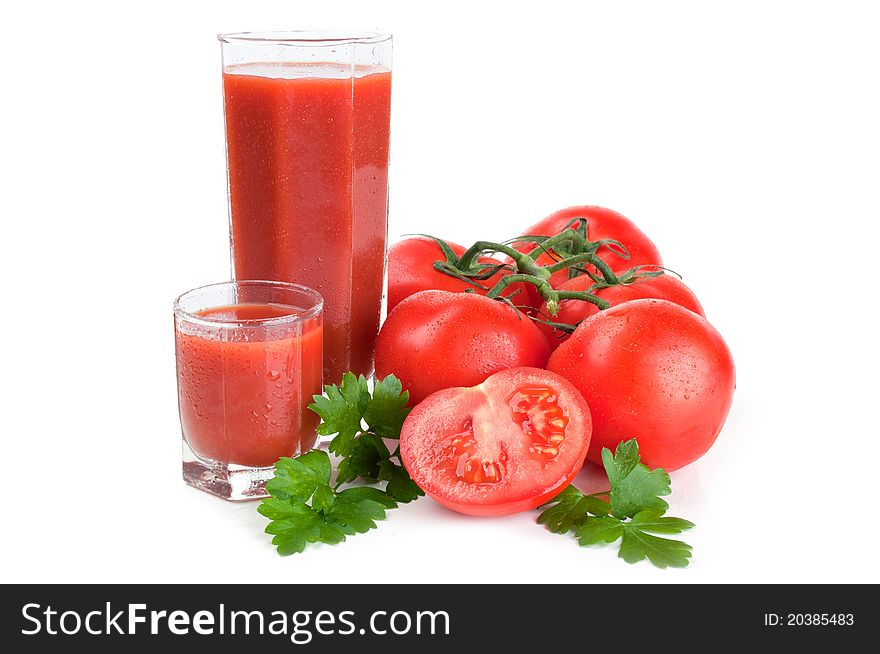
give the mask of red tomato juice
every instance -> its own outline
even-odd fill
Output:
[[[180,412],[183,431],[189,446],[199,457],[221,463],[257,467],[272,466],[280,456],[291,456],[314,446],[318,416],[306,408],[322,387],[322,328],[320,316],[286,326],[272,326],[261,321],[289,316],[300,311],[294,307],[270,304],[238,304],[205,310],[194,314],[211,319],[210,326],[179,326],[176,335],[176,349]],[[229,321],[228,328],[214,321]]]
[[[387,187],[391,73],[384,69],[320,64],[277,63],[228,65],[223,74],[234,274],[237,279],[264,279],[299,283],[319,290],[325,301],[324,346],[324,379],[337,384],[345,371],[368,375],[373,371],[373,356],[380,318],[387,225]]]

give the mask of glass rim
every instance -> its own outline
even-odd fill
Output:
[[[324,299],[318,291],[308,286],[287,282],[268,280],[233,280],[208,284],[197,287],[183,293],[175,299],[173,307],[175,316],[192,323],[200,324],[204,326],[237,326],[248,327],[275,326],[303,322],[321,314],[324,304]],[[281,289],[289,291],[296,291],[309,297],[312,302],[311,306],[299,312],[271,318],[254,319],[214,318],[185,310],[181,303],[200,293],[213,289],[223,287],[242,287],[244,286]]]
[[[392,35],[388,33],[364,30],[333,30],[289,30],[224,33],[218,34],[217,38],[223,43],[237,43],[251,45],[331,46],[354,44],[372,44],[384,42],[392,39]]]

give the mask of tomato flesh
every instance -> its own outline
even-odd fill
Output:
[[[548,371],[532,368],[513,368],[496,373],[476,387],[445,389],[433,394],[413,409],[403,425],[400,439],[401,455],[410,475],[426,493],[448,508],[471,515],[502,515],[535,508],[558,494],[580,470],[589,447],[592,425],[589,408],[577,390],[566,380]]]
[[[508,401],[513,421],[518,425],[525,435],[532,439],[529,445],[529,451],[548,460],[557,456],[560,444],[564,441],[566,429],[569,420],[563,408],[559,406],[557,396],[551,388],[540,386],[528,386],[518,389]]]

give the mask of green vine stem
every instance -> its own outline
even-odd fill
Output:
[[[605,239],[597,241],[590,241],[588,237],[588,220],[583,217],[573,218],[559,233],[552,236],[521,236],[511,240],[506,244],[525,243],[533,243],[537,245],[530,253],[531,258],[536,258],[545,252],[555,251],[561,260],[573,255],[588,252],[596,253],[599,248],[605,246],[616,255],[626,260],[630,259],[630,254],[626,247],[619,241],[612,239]]]
[[[528,254],[521,253],[508,245],[486,241],[478,241],[460,256],[456,268],[460,270],[468,270],[476,258],[487,252],[501,252],[512,259],[518,272],[501,278],[495,286],[487,293],[487,297],[497,299],[507,287],[515,283],[527,283],[533,285],[545,302],[547,310],[554,317],[558,311],[559,303],[562,299],[576,299],[591,302],[601,309],[608,309],[609,303],[588,292],[558,291],[551,286],[549,280],[553,271],[548,267],[538,265]],[[590,254],[591,259],[604,264],[597,256]],[[445,272],[446,262],[437,262],[442,264],[440,268]],[[616,276],[609,270],[610,276],[616,281]],[[577,264],[587,259],[579,259]]]
[[[582,254],[575,255],[561,260],[557,263],[545,267],[546,270],[552,274],[558,271],[568,269],[583,263],[587,263],[597,268],[601,274],[604,282],[610,286],[616,285],[620,283],[616,275],[607,264],[594,253],[587,252]]]
[[[487,241],[478,241],[461,255],[456,267],[462,270],[467,270],[479,256],[488,252],[499,252],[505,254],[515,262],[517,270],[521,273],[534,276],[542,279],[549,280],[550,274],[545,268],[539,265],[527,255],[516,250],[509,245]]]
[[[624,245],[617,240],[588,241],[586,219],[576,218],[557,234],[550,236],[527,236],[505,243],[479,240],[458,257],[442,239],[422,234],[438,243],[446,259],[435,261],[434,269],[457,278],[480,290],[488,290],[486,296],[492,299],[505,300],[502,294],[511,284],[526,283],[534,286],[545,303],[547,312],[553,318],[558,312],[562,300],[577,300],[590,302],[603,311],[611,305],[590,291],[634,281],[640,267],[632,268],[619,276],[596,253],[599,248],[607,246],[618,256],[629,259],[629,254]],[[555,290],[550,283],[551,275],[565,269],[588,275],[595,284],[586,291]],[[479,257],[490,253],[500,253],[509,257],[514,265],[479,263]],[[478,282],[487,280],[505,268],[514,273],[504,276],[491,288]],[[539,265],[536,260],[545,251],[561,259],[550,265]],[[528,253],[520,252],[509,244],[516,242],[534,242],[537,246]],[[547,321],[549,325],[562,329],[572,330],[574,326]],[[595,268],[599,275],[580,267],[586,264]],[[643,276],[653,276],[659,273],[644,273]]]

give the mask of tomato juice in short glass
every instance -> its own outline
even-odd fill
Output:
[[[322,389],[322,299],[316,291],[297,285],[268,281],[240,281],[212,285],[191,291],[178,298],[174,310],[179,409],[184,442],[184,480],[193,486],[228,499],[246,499],[264,496],[263,486],[278,458],[307,452],[315,443],[318,416],[306,407]]]
[[[300,283],[316,289],[325,298],[324,373],[327,383],[338,383],[346,370],[369,376],[373,370],[373,358],[382,305],[387,227],[387,195],[391,76],[391,35],[295,31],[220,35],[223,59],[223,79],[233,272],[235,279],[266,279]]]

